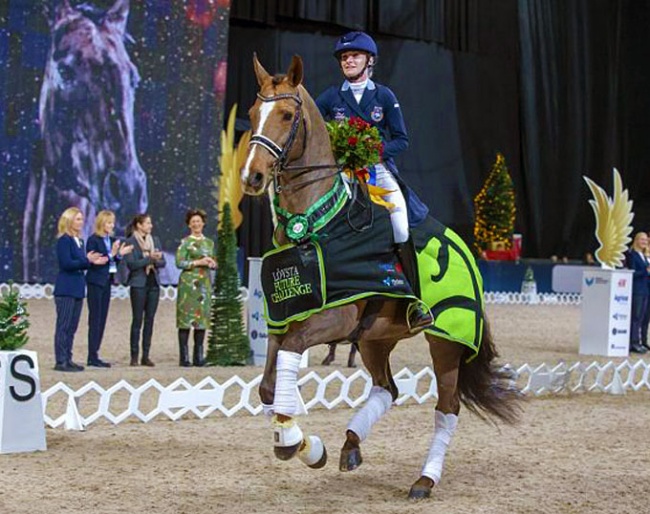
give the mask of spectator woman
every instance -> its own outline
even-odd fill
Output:
[[[210,271],[216,268],[215,246],[213,241],[202,234],[206,221],[206,214],[203,210],[191,209],[186,213],[185,221],[190,231],[189,235],[183,239],[176,253],[176,266],[182,270],[179,279],[177,297],[177,322],[179,346],[179,366],[190,367],[188,343],[190,330],[192,329],[194,342],[192,365],[197,366],[204,366],[204,340],[210,317],[211,293],[211,276]]]
[[[648,305],[648,300],[650,295],[649,282],[650,264],[645,255],[645,251],[648,244],[648,235],[644,232],[637,232],[634,237],[631,248],[626,253],[626,267],[633,270],[631,324],[629,351],[641,354],[646,353],[647,349],[641,344],[642,330],[642,325]]]
[[[83,366],[77,364],[72,361],[72,348],[81,313],[85,291],[84,270],[88,269],[91,264],[103,265],[107,262],[107,258],[94,251],[86,251],[81,235],[84,224],[84,218],[82,213],[77,207],[72,207],[65,210],[58,221],[58,238],[56,248],[59,269],[56,279],[54,293],[57,317],[54,346],[56,363],[54,369],[63,372],[76,372],[83,371]]]
[[[138,366],[140,335],[142,331],[142,356],[140,361],[141,365],[151,367],[156,366],[150,358],[150,353],[153,331],[153,324],[160,296],[159,269],[164,267],[166,263],[159,239],[152,235],[153,224],[149,215],[145,214],[140,214],[135,216],[127,228],[127,237],[126,244],[133,247],[132,252],[126,255],[124,259],[129,271],[128,285],[130,286],[130,296],[132,312],[132,319],[130,337],[131,366]]]
[[[124,256],[130,253],[134,247],[123,244],[112,235],[115,225],[115,215],[112,211],[102,210],[97,215],[95,222],[95,233],[88,239],[87,248],[109,259],[103,264],[92,264],[86,274],[88,314],[88,351],[87,366],[110,368],[111,364],[100,359],[99,352],[106,324],[110,301],[113,278],[117,270],[117,263]]]

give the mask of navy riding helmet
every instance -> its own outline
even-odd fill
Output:
[[[376,58],[378,54],[377,46],[372,37],[365,33],[360,31],[354,31],[346,34],[339,38],[336,44],[334,52],[334,56],[339,59],[341,53],[352,50],[362,51],[368,53]]]

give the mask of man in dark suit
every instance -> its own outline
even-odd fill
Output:
[[[648,235],[644,232],[639,232],[635,234],[632,246],[626,253],[626,267],[634,271],[633,277],[632,298],[631,328],[630,333],[630,352],[643,354],[648,351],[641,343],[642,329],[642,325],[650,296],[649,283],[650,264],[645,255],[645,250],[648,244]]]

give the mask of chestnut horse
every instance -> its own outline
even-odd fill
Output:
[[[297,455],[308,467],[319,468],[326,464],[327,452],[318,436],[304,436],[296,420],[296,415],[304,413],[297,386],[299,361],[302,353],[312,346],[345,340],[357,330],[359,351],[364,364],[372,377],[373,387],[365,404],[353,417],[348,427],[340,458],[340,471],[352,471],[362,463],[360,444],[368,435],[371,428],[391,406],[398,393],[390,368],[389,357],[398,341],[412,337],[406,321],[404,300],[386,299],[374,314],[374,321],[359,330],[369,300],[359,300],[320,311],[301,321],[291,322],[283,334],[270,334],[267,361],[259,391],[265,414],[270,415],[274,433],[274,454],[280,459],[287,460]],[[326,125],[314,101],[302,85],[303,65],[300,57],[294,56],[286,75],[270,75],[254,56],[254,68],[259,86],[258,99],[249,111],[253,135],[241,176],[245,192],[250,195],[263,195],[270,189],[277,195],[278,205],[285,212],[297,214],[304,213],[333,188],[339,172],[331,149]],[[513,423],[517,421],[519,391],[511,385],[511,375],[493,362],[497,355],[487,327],[483,322],[482,288],[478,279],[480,294],[478,320],[480,346],[477,352],[472,352],[451,335],[447,338],[425,331],[434,367],[438,389],[433,440],[420,477],[410,488],[409,499],[429,498],[432,487],[440,481],[445,454],[456,427],[461,403],[475,413]],[[275,239],[281,246],[291,242],[281,224],[276,224]]]

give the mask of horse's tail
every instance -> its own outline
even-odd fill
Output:
[[[459,370],[458,385],[461,402],[471,411],[485,420],[489,418],[498,419],[509,424],[515,424],[519,419],[521,412],[521,402],[523,398],[521,391],[514,385],[513,372],[498,365],[495,360],[498,356],[487,321],[485,319],[482,341],[478,354],[468,362],[462,358]]]

